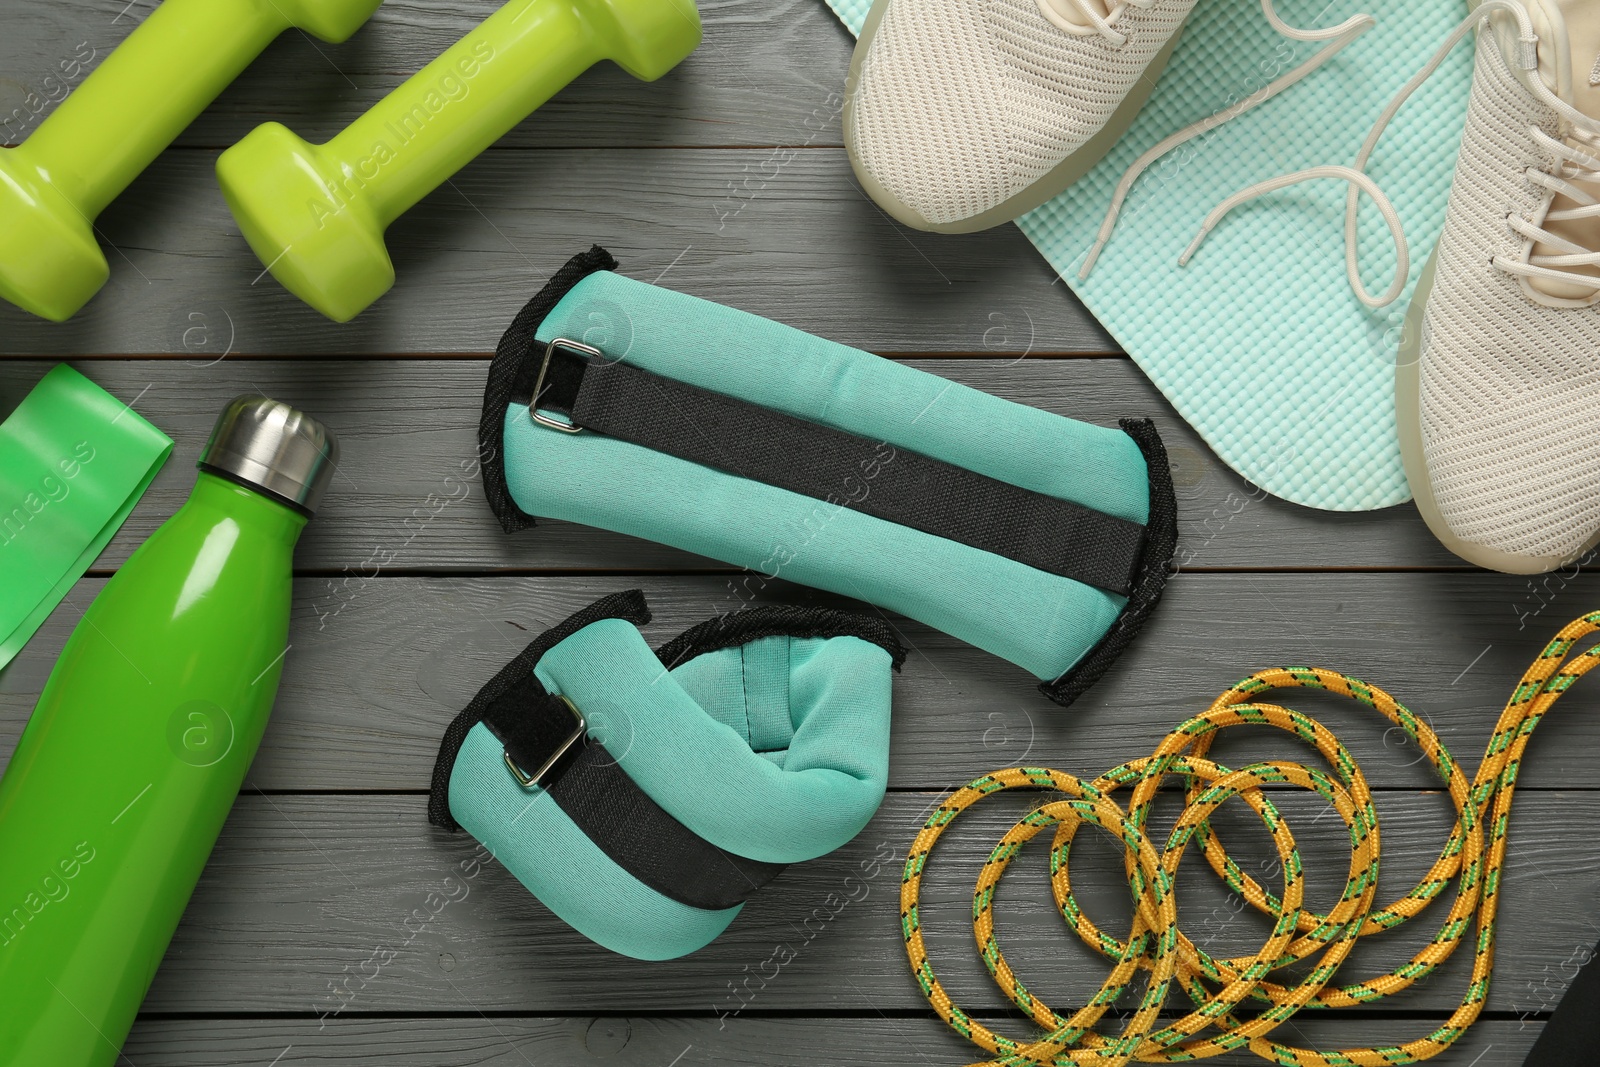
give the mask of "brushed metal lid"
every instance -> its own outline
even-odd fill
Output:
[[[237,396],[221,413],[198,465],[267,492],[309,513],[315,511],[338,462],[338,440],[322,423],[288,404],[255,394]]]

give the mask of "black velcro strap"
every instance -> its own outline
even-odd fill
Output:
[[[603,619],[621,618],[640,626],[650,621],[651,615],[642,592],[636,589],[601,598],[535,638],[517,656],[490,679],[447,727],[433,769],[428,810],[429,823],[454,831],[460,828],[449,810],[449,782],[459,752],[470,730],[481,721],[504,692],[522,683],[549,649],[593,623]]]
[[[506,412],[521,383],[519,379],[530,352],[537,343],[535,336],[539,325],[578,282],[594,272],[615,270],[617,262],[605,249],[597,245],[571,258],[521,309],[500,340],[487,377],[478,434],[478,455],[485,498],[507,534],[535,525],[534,517],[522,512],[511,496],[506,476],[502,439]]]
[[[542,784],[552,780],[562,769],[557,760],[565,754],[575,756],[582,743],[584,722],[569,705],[548,693],[531,670],[495,699],[484,714],[483,722],[504,746],[506,754],[518,770]]]
[[[550,362],[538,407],[567,414],[576,426],[941,537],[1126,597],[1133,590],[1145,541],[1145,528],[1140,524],[1011,484],[926,456],[671,379],[624,363],[592,362],[558,347]]]
[[[1164,446],[1152,422],[1146,419],[1123,419],[1119,425],[1137,444],[1145,458],[1149,487],[1149,505],[1146,545],[1133,588],[1123,609],[1101,640],[1064,676],[1039,686],[1042,693],[1062,706],[1069,706],[1103,675],[1138,634],[1159,601],[1171,572],[1170,564],[1177,545],[1177,508],[1169,460]]]
[[[552,798],[574,822],[609,857],[645,885],[682,904],[701,909],[722,910],[741,904],[784,869],[784,864],[755,861],[727,852],[696,834],[661,807],[637,785],[600,743],[592,740],[548,789]]]
[[[590,739],[569,749],[538,783],[601,851],[645,885],[677,902],[700,909],[719,910],[736,906],[780,873],[785,865],[754,861],[729,853],[696,834],[660,806],[625,772],[599,741]],[[578,720],[565,702],[551,695],[531,671],[492,702],[481,721],[504,745],[508,756],[526,775],[533,776],[568,744]]]

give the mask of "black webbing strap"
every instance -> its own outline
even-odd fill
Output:
[[[1145,543],[1145,526],[1080,505],[1026,489],[939,460],[658,375],[623,362],[596,361],[558,347],[545,372],[537,408],[566,414],[576,426],[938,536],[1126,597],[1133,590]]]
[[[597,740],[590,739],[571,748],[538,783],[599,849],[643,884],[680,903],[700,909],[719,910],[736,906],[780,873],[786,865],[750,860],[725,851],[690,830],[647,795]],[[531,671],[490,703],[481,721],[505,746],[508,757],[529,776],[551,761],[571,738],[576,720],[568,704],[549,694]]]
[[[597,245],[569,259],[523,307],[501,337],[488,373],[478,432],[478,457],[486,501],[507,534],[535,525],[534,517],[520,511],[511,495],[506,476],[502,439],[505,414],[516,392],[527,354],[537,343],[535,334],[540,324],[577,283],[594,272],[615,270],[619,263],[603,248]]]
[[[432,774],[428,813],[429,822],[453,832],[460,828],[449,809],[449,781],[461,748],[473,727],[483,720],[489,708],[533,671],[546,652],[592,623],[605,619],[620,618],[639,626],[649,623],[651,615],[642,591],[634,589],[601,598],[539,635],[487,682],[448,726],[442,739]]]
[[[564,763],[556,763],[557,758],[574,756],[582,746],[585,725],[581,715],[560,699],[549,694],[531,670],[489,704],[482,720],[503,744],[507,758],[517,771],[545,786],[564,771]]]
[[[1104,675],[1145,625],[1160,599],[1171,572],[1170,563],[1177,545],[1177,506],[1168,456],[1152,421],[1145,419],[1122,419],[1119,427],[1135,441],[1145,459],[1149,486],[1149,499],[1146,541],[1139,570],[1127,602],[1102,639],[1062,677],[1039,685],[1040,691],[1062,706],[1069,706]]]
[[[749,608],[709,619],[682,633],[656,650],[656,655],[667,669],[672,670],[699,656],[774,636],[797,638],[830,638],[849,636],[880,646],[890,657],[891,669],[899,673],[908,654],[892,627],[882,619],[858,613],[813,606],[773,604]]]
[[[720,910],[740,904],[783,871],[785,864],[760,862],[735,855],[706,841],[664,810],[630,778],[603,746],[593,740],[550,789],[551,797],[586,835],[617,863],[644,884],[678,902],[701,909]]]

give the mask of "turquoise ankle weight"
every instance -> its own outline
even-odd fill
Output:
[[[1416,254],[1402,299],[1384,310],[1368,310],[1352,294],[1345,278],[1342,236],[1346,185],[1319,181],[1274,194],[1230,214],[1185,269],[1176,262],[1212,207],[1248,184],[1312,166],[1351,163],[1373,123],[1398,90],[1469,11],[1463,0],[1414,0],[1405,4],[1352,0],[1278,0],[1279,15],[1296,27],[1332,26],[1361,11],[1375,14],[1378,26],[1304,82],[1167,156],[1139,178],[1112,240],[1086,284],[1077,277],[1119,179],[1134,159],[1168,135],[1237,103],[1311,55],[1313,47],[1275,35],[1254,0],[1198,0],[1156,90],[1129,131],[1097,167],[1061,196],[1018,220],[1018,225],[1091,312],[1229,467],[1269,492],[1299,504],[1336,511],[1374,510],[1409,500],[1394,418],[1393,382],[1405,308],[1428,256]],[[1378,146],[1368,172],[1394,201],[1413,249],[1430,250],[1441,231],[1471,81],[1472,50],[1462,46],[1406,105]],[[1393,245],[1376,210],[1364,201],[1360,227],[1362,276],[1381,287],[1395,270]],[[858,33],[871,0],[828,0],[848,28]]]
[[[436,826],[467,829],[547,907],[586,937],[618,953],[652,961],[695,952],[722,932],[754,893],[792,863],[818,858],[853,839],[876,812],[886,789],[892,676],[905,652],[881,620],[835,611],[769,605],[708,620],[653,652],[638,631],[651,618],[642,594],[634,591],[604,598],[542,635],[485,685],[445,734],[434,773],[429,815]]]
[[[777,579],[798,582],[907,615],[1012,661],[1040,678],[1045,693],[1065,705],[1092,683],[1131,639],[1159,598],[1176,538],[1171,483],[1161,442],[1148,422],[1128,419],[1119,430],[1093,426],[1007,401],[756,316],[622,277],[598,247],[565,266],[507,330],[490,371],[480,435],[488,500],[508,532],[530,525],[534,516],[564,519],[656,541],[746,568],[752,573],[730,585],[733,606]]]

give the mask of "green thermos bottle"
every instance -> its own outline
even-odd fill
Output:
[[[197,485],[185,505],[140,547],[88,607],[61,654],[0,781],[0,1067],[110,1067],[118,1055],[262,738],[285,656],[290,609],[292,549],[335,468],[337,443],[321,424],[284,403],[245,395],[226,407],[200,460]]]

